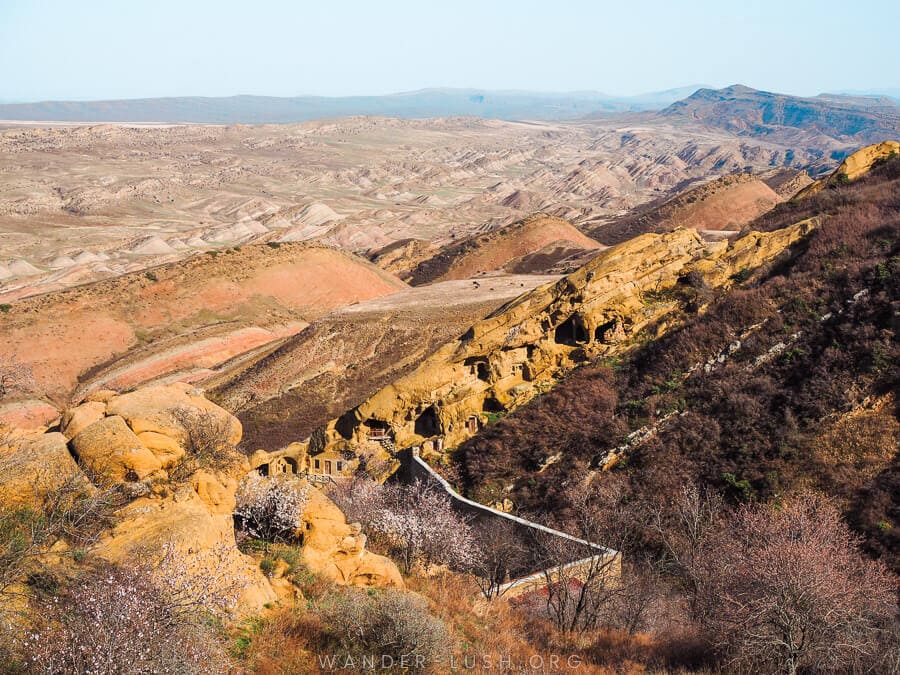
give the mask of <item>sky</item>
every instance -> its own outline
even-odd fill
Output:
[[[738,0],[630,0],[612,3],[601,0],[315,0],[207,0],[0,0],[0,101],[77,100],[168,96],[291,95],[375,95],[433,87],[450,87],[547,91],[600,91],[615,95],[630,95],[694,84],[721,86],[738,83],[761,89],[806,96],[828,91],[900,88],[900,3],[896,0]]]

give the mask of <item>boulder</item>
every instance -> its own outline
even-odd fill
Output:
[[[117,513],[119,522],[109,535],[100,541],[94,552],[115,564],[142,561],[153,568],[163,586],[191,589],[190,594],[210,594],[224,598],[232,598],[235,604],[226,608],[242,616],[261,612],[267,603],[276,601],[278,597],[254,559],[241,553],[236,546],[231,513],[213,514],[206,502],[190,487],[184,486],[165,499],[149,497],[136,499]]]
[[[60,433],[7,432],[3,434],[5,440],[0,440],[0,506],[10,508],[38,506],[49,492],[58,490],[71,479],[82,481],[88,487],[89,482],[75,462],[66,445],[66,438]]]
[[[233,476],[221,471],[213,472],[205,470],[199,470],[194,473],[191,479],[192,486],[200,498],[207,506],[211,513],[220,514],[233,514],[235,507],[235,496],[239,481]]]
[[[140,440],[128,426],[122,417],[114,415],[98,421],[84,429],[71,440],[73,449],[83,464],[96,474],[102,474],[118,482],[129,482],[142,479],[163,467],[162,463]]]
[[[398,568],[389,558],[371,553],[365,549],[365,537],[360,531],[359,524],[348,524],[341,510],[318,489],[309,487],[307,491],[307,498],[299,534],[303,537],[302,558],[309,569],[337,583],[368,587],[386,587],[403,588],[404,584]]]
[[[107,389],[101,389],[92,392],[85,397],[84,402],[99,402],[106,403],[112,398],[119,395],[119,392]]]
[[[161,463],[163,468],[167,469],[177,464],[185,454],[185,450],[177,440],[169,436],[157,432],[147,431],[136,434],[141,443],[151,451]]]
[[[67,439],[71,439],[87,427],[104,418],[106,413],[106,404],[98,401],[88,401],[74,408],[68,410],[63,414],[61,422],[61,430]]]
[[[154,432],[182,441],[185,434],[184,424],[177,419],[175,411],[180,409],[208,414],[214,422],[220,424],[226,431],[228,442],[235,445],[240,442],[242,431],[240,423],[237,419],[225,410],[204,398],[199,390],[185,383],[172,383],[141,388],[136,391],[110,398],[107,403],[107,414],[121,416],[135,433]]]

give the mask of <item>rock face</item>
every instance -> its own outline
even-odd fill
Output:
[[[850,180],[855,180],[869,171],[874,164],[891,156],[900,154],[900,142],[894,141],[884,141],[861,149],[848,156],[835,171],[835,175],[844,174]]]
[[[680,229],[667,234],[646,234],[602,252],[588,264],[559,281],[528,292],[470,328],[460,339],[444,345],[419,365],[310,437],[309,442],[295,445],[285,454],[302,460],[325,450],[386,458],[395,447],[423,446],[425,451],[458,445],[497,415],[521,405],[552,386],[555,379],[580,363],[625,351],[633,344],[630,339],[645,329],[662,331],[679,305],[669,294],[689,275],[702,278],[710,288],[733,284],[733,275],[770,261],[816,226],[811,220],[769,233],[751,233],[735,241],[705,242],[695,230]]]
[[[40,503],[48,493],[59,489],[70,479],[87,481],[68,450],[65,437],[58,433],[26,432],[0,429],[0,484],[0,507],[7,508],[25,507]]]
[[[102,474],[117,482],[141,480],[175,464],[184,454],[183,446],[189,430],[179,415],[180,411],[203,416],[215,427],[222,430],[226,441],[233,445],[241,439],[241,424],[226,411],[205,399],[198,390],[182,382],[143,388],[123,395],[104,393],[66,412],[61,425],[63,434],[70,439],[72,448],[83,464],[95,474]]]
[[[303,560],[310,569],[338,583],[360,586],[366,586],[404,588],[403,580],[396,565],[388,558],[368,552],[365,548],[366,537],[360,531],[359,524],[348,524],[341,510],[318,489],[309,489],[308,500],[304,510],[301,529],[304,545],[302,551]]]
[[[900,141],[885,141],[862,148],[846,157],[836,170],[830,174],[827,178],[818,180],[807,186],[796,195],[793,199],[801,199],[816,194],[830,185],[833,185],[841,181],[853,181],[868,173],[878,162],[900,154]]]
[[[162,464],[156,457],[151,450],[146,447],[128,426],[122,417],[114,415],[97,421],[80,432],[72,441],[72,447],[82,463],[94,474],[103,474],[118,482],[131,482],[143,479],[162,468]]]
[[[256,560],[236,548],[233,515],[238,484],[251,468],[246,459],[234,451],[218,457],[215,466],[202,466],[176,481],[170,478],[170,470],[181,468],[197,418],[176,414],[186,409],[205,416],[223,435],[226,446],[240,442],[241,425],[230,413],[206,400],[197,389],[179,383],[150,387],[122,395],[103,391],[63,415],[62,434],[0,429],[0,506],[7,508],[37,506],[46,495],[74,478],[94,490],[82,466],[93,479],[118,487],[133,499],[115,512],[115,526],[101,536],[92,553],[115,563],[139,563],[151,565],[164,587],[221,596],[233,600],[232,610],[239,614],[259,613],[267,603],[293,596],[284,579],[270,579],[263,575]],[[309,487],[309,501],[303,515],[303,557],[310,569],[342,584],[402,587],[403,582],[394,563],[365,550],[365,538],[319,490]]]

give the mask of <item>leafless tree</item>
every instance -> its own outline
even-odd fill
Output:
[[[681,490],[674,503],[652,509],[649,519],[665,548],[666,557],[662,563],[667,572],[676,574],[683,582],[689,598],[692,614],[697,615],[698,567],[699,555],[706,549],[709,541],[723,526],[724,516],[724,507],[721,497],[711,490],[687,484]]]
[[[713,644],[735,668],[759,672],[855,672],[869,667],[882,649],[879,638],[895,619],[897,610],[896,583],[884,565],[861,556],[857,538],[848,530],[835,506],[823,497],[805,493],[775,508],[764,505],[742,507],[733,517],[727,528],[701,546],[697,558],[698,587],[701,606],[700,616]]]
[[[510,576],[527,569],[529,563],[534,557],[529,538],[512,523],[498,518],[493,518],[478,523],[475,529],[479,554],[477,562],[472,569],[473,575],[483,594],[488,599],[498,597],[502,594],[502,586],[510,580]]]
[[[545,590],[545,612],[556,628],[563,634],[572,635],[584,633],[608,623],[614,599],[622,592],[619,577],[619,559],[612,555],[606,555],[590,546],[548,535],[542,537],[541,549],[546,561],[551,563],[543,571]]]

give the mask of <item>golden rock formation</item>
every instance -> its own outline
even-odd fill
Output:
[[[64,414],[61,433],[44,433],[3,428],[0,437],[0,508],[39,507],[44,496],[74,477],[92,491],[96,489],[82,469],[105,485],[118,484],[132,499],[114,513],[115,526],[102,534],[92,553],[117,564],[140,562],[152,565],[161,576],[170,575],[172,566],[187,580],[204,579],[209,593],[236,594],[234,610],[239,614],[257,613],[270,602],[294,596],[287,579],[263,575],[256,560],[236,548],[233,515],[239,483],[251,469],[246,459],[233,451],[214,466],[195,467],[188,476],[174,481],[169,474],[183,467],[188,441],[197,418],[177,414],[185,409],[201,415],[223,434],[225,445],[237,444],[241,437],[241,425],[231,414],[205,399],[201,392],[183,383],[147,387],[124,395],[104,391]],[[363,586],[404,586],[397,567],[388,559],[368,552],[358,526],[347,523],[339,509],[318,489],[308,489],[298,536],[303,540],[302,556],[309,569],[339,583]]]
[[[735,274],[768,263],[817,225],[812,219],[772,232],[752,232],[734,241],[707,242],[693,229],[680,229],[664,234],[645,234],[606,250],[580,269],[558,281],[532,290],[472,326],[461,338],[441,347],[412,371],[388,385],[302,443],[295,443],[279,453],[257,453],[250,462],[258,466],[279,456],[290,457],[300,465],[324,451],[345,453],[359,458],[389,461],[394,449],[421,445],[425,451],[455,446],[471,436],[496,415],[516,408],[552,386],[554,381],[578,364],[627,351],[633,344],[631,339],[645,329],[664,331],[679,303],[668,293],[692,273],[711,287],[729,286]]]
[[[809,185],[794,196],[794,200],[805,198],[816,194],[830,185],[836,184],[840,181],[853,181],[868,173],[878,162],[900,154],[900,141],[883,141],[860,149],[845,158],[835,171],[830,174],[827,178],[818,180]]]

